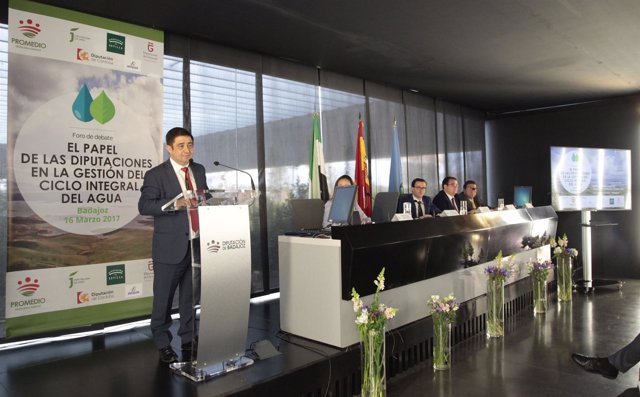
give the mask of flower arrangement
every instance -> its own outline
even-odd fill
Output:
[[[568,239],[566,234],[564,234],[563,237],[559,237],[556,239],[552,237],[549,241],[550,245],[553,250],[553,254],[556,258],[562,255],[574,258],[578,256],[578,252],[576,249],[568,247]]]
[[[490,265],[485,268],[484,272],[487,276],[487,337],[502,337],[504,334],[504,283],[511,273],[512,267],[513,257],[512,255],[505,265],[503,258],[501,249],[495,259],[495,265]]]
[[[548,277],[550,271],[553,267],[553,263],[550,261],[537,261],[529,264],[528,269],[529,267],[529,275],[534,279],[540,281],[546,281]]]
[[[533,303],[534,313],[545,313],[547,309],[547,280],[549,273],[553,266],[552,261],[537,261],[529,264],[528,266],[533,286]]]
[[[379,292],[385,289],[384,267],[374,282],[376,289],[373,300],[369,306],[365,305],[354,287],[351,293],[354,312],[357,314],[355,322],[359,330],[361,342],[362,372],[362,396],[384,396],[386,392],[385,363],[385,349],[384,345],[385,335],[384,329],[386,321],[395,317],[398,309],[389,307],[379,302]]]
[[[438,295],[432,295],[430,299],[427,303],[427,305],[431,310],[432,316],[440,316],[446,320],[447,322],[452,323],[455,319],[457,310],[459,309],[459,305],[455,298],[453,294],[451,294],[442,298]]]
[[[553,256],[556,260],[556,270],[557,292],[558,301],[572,301],[572,295],[573,286],[572,277],[572,259],[578,256],[578,250],[568,247],[568,239],[565,233],[562,238],[550,238],[550,245],[553,251]]]
[[[433,321],[434,331],[433,364],[435,370],[449,369],[451,344],[450,333],[450,325],[455,321],[456,313],[459,308],[459,304],[456,301],[454,296],[451,294],[442,298],[437,295],[432,295],[427,304],[431,311]]]
[[[512,270],[513,257],[510,258],[506,265],[503,265],[503,257],[501,249],[495,258],[495,265],[490,265],[484,268],[484,272],[487,276],[489,280],[496,281],[494,282],[504,283],[509,276]]]
[[[372,329],[382,329],[386,321],[392,319],[396,314],[398,309],[389,307],[379,302],[378,293],[384,289],[384,273],[385,269],[383,268],[374,282],[376,289],[373,300],[370,306],[365,305],[354,287],[351,293],[354,312],[356,312],[356,318],[355,322],[360,332],[361,336]]]

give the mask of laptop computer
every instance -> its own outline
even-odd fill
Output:
[[[291,199],[290,202],[292,207],[293,223],[296,230],[315,230],[322,229],[322,224],[325,204],[323,200],[319,199]]]
[[[331,207],[329,213],[329,223],[334,226],[348,225],[352,224],[353,218],[353,211],[357,187],[355,184],[350,186],[339,186],[335,188]]]
[[[395,214],[397,208],[398,200],[400,193],[396,192],[379,192],[375,197],[372,215],[372,221],[376,223],[390,222],[392,218]]]

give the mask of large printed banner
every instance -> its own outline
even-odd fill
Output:
[[[152,226],[149,220],[138,215],[137,203],[144,173],[160,161],[162,154],[162,98],[163,36],[162,32],[27,1],[10,1],[9,17],[8,174],[8,261],[6,295],[7,336],[11,337],[105,322],[150,313],[153,273],[150,253]]]

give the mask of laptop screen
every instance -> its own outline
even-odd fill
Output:
[[[400,193],[396,192],[380,192],[376,195],[373,208],[372,221],[377,223],[384,222],[389,222],[395,214],[397,208],[398,200]]]
[[[355,197],[357,186],[353,185],[354,186],[348,186],[336,187],[329,214],[329,223],[333,225],[348,225],[350,222],[354,205]]]

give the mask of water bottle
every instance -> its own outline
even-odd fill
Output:
[[[467,201],[465,200],[461,200],[460,203],[460,212],[459,210],[460,215],[466,215],[467,213]]]

